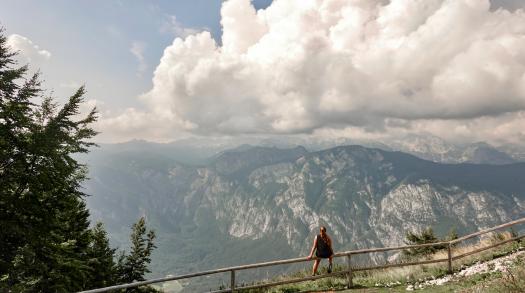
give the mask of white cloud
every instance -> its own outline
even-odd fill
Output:
[[[168,111],[155,113],[143,111],[132,107],[126,109],[120,113],[116,113],[112,111],[102,108],[105,105],[97,104],[97,108],[100,110],[98,121],[94,128],[101,133],[97,137],[97,141],[108,142],[117,142],[126,141],[133,138],[138,138],[161,142],[165,142],[188,135],[176,129],[191,129],[191,125],[187,124],[174,116]]]
[[[23,62],[34,64],[38,65],[45,61],[49,60],[51,58],[51,54],[49,51],[42,49],[37,45],[32,42],[31,40],[26,37],[16,34],[11,34],[7,39],[7,44],[15,51],[19,52],[18,58],[23,58]]]
[[[525,106],[525,11],[491,10],[489,0],[371,0],[367,1],[317,0],[275,1],[265,10],[256,11],[249,0],[230,0],[224,2],[221,10],[222,44],[217,44],[207,31],[176,39],[165,51],[154,73],[152,89],[141,97],[150,110],[140,115],[130,111],[129,116],[144,120],[143,127],[147,127],[148,123],[164,129],[163,133],[186,131],[202,134],[293,133],[309,133],[337,129],[352,129],[353,133],[378,133],[400,129],[418,131],[427,127],[435,133],[459,137],[470,130],[488,140],[523,135],[516,127],[523,126],[523,113]]]
[[[89,99],[87,100],[79,106],[79,114],[75,116],[77,117],[75,118],[81,119],[85,118],[91,111],[95,107],[99,112],[102,105],[103,107],[105,103],[99,100],[93,99]]]
[[[204,30],[205,29],[199,29],[190,27],[186,27],[181,24],[177,19],[175,15],[166,15],[164,20],[159,30],[163,33],[170,33],[177,37],[181,37],[184,38],[190,35],[196,34]]]
[[[129,50],[137,60],[139,64],[138,70],[138,74],[141,75],[147,68],[147,64],[144,57],[144,51],[147,45],[143,42],[137,41],[133,41]]]

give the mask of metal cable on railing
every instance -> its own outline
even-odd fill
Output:
[[[137,287],[151,284],[184,279],[189,279],[202,276],[211,275],[228,272],[230,273],[230,288],[217,291],[213,291],[213,293],[226,292],[233,292],[239,290],[263,288],[324,278],[336,276],[347,275],[347,287],[353,287],[353,272],[398,267],[446,262],[449,274],[452,272],[452,262],[461,258],[481,252],[507,243],[525,238],[525,235],[517,236],[511,238],[488,246],[483,247],[458,255],[454,256],[452,252],[452,247],[457,244],[466,240],[498,230],[510,227],[519,224],[525,223],[525,218],[521,218],[504,224],[463,236],[455,240],[424,244],[379,248],[363,249],[341,252],[334,254],[334,258],[341,257],[346,257],[347,261],[347,265],[346,270],[336,272],[328,274],[278,281],[241,287],[237,287],[235,276],[237,271],[280,265],[304,262],[313,260],[305,257],[281,260],[237,266],[205,271],[182,275],[160,278],[137,282],[78,292],[81,293],[91,293],[108,292],[114,290]],[[352,256],[364,254],[429,247],[435,246],[447,246],[447,258],[419,261],[400,263],[396,263],[365,267],[352,267]]]

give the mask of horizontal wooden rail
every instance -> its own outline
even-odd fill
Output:
[[[444,262],[448,261],[448,258],[445,258],[441,259],[429,260],[413,262],[395,263],[376,266],[364,267],[357,267],[353,268],[353,271],[364,271],[378,269],[382,269],[396,267],[410,266],[417,265],[421,265],[435,263]]]
[[[525,234],[521,236],[515,237],[502,241],[496,243],[491,245],[482,247],[478,249],[465,253],[458,255],[453,257],[452,260],[455,260],[460,259],[464,257],[479,253],[480,252],[494,248],[510,242],[517,241],[522,239],[525,238]]]
[[[262,288],[325,278],[335,276],[344,275],[348,275],[348,285],[351,286],[352,282],[352,273],[355,271],[362,271],[395,267],[429,264],[443,262],[448,262],[449,273],[451,270],[451,262],[458,259],[490,249],[507,243],[525,238],[525,235],[520,236],[505,240],[492,245],[480,248],[460,255],[452,256],[451,247],[460,242],[488,233],[513,226],[518,224],[525,223],[525,217],[517,220],[510,222],[461,237],[456,240],[424,244],[399,246],[381,248],[361,249],[335,253],[333,257],[347,257],[348,261],[348,269],[328,274],[293,279],[241,287],[236,287],[235,280],[235,273],[236,271],[288,264],[310,261],[313,259],[305,257],[265,262],[217,269],[176,276],[152,279],[143,281],[78,292],[81,293],[98,293],[147,285],[175,280],[188,279],[203,276],[224,273],[230,273],[231,277],[231,288],[216,291],[212,291],[215,293],[224,292],[233,292],[239,290]],[[375,266],[363,267],[352,267],[350,263],[351,257],[353,255],[411,249],[415,248],[432,247],[434,246],[444,246],[448,248],[448,257],[440,259],[401,263],[395,263]]]
[[[522,218],[517,220],[513,221],[497,226],[479,231],[456,239],[449,242],[452,244],[452,245],[481,235],[484,234],[498,230],[510,227],[518,224],[525,223],[525,218]]]
[[[177,280],[186,279],[214,274],[225,273],[233,271],[244,270],[256,268],[279,265],[295,263],[310,261],[313,260],[306,257],[299,258],[289,259],[284,260],[272,261],[260,263],[230,267],[223,268],[219,269],[211,270],[188,274],[176,276],[153,279],[148,280],[144,281],[121,285],[117,285],[103,288],[84,291],[78,293],[94,293],[105,292],[113,290],[123,289],[142,286],[151,284]]]
[[[449,244],[448,240],[445,242],[438,242],[422,244],[414,245],[397,246],[393,247],[378,248],[366,249],[355,250],[343,252],[336,254],[336,256],[340,256],[344,255],[353,254],[351,255],[358,254],[372,253],[379,252],[383,252],[399,250],[403,250],[415,248],[431,247],[436,246],[445,246]]]

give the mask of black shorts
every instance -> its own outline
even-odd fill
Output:
[[[329,252],[325,252],[319,253],[321,252],[316,252],[316,257],[321,258],[328,258],[332,256],[334,254]]]

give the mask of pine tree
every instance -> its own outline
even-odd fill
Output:
[[[71,292],[114,285],[118,282],[128,282],[144,280],[144,274],[150,272],[147,266],[151,261],[150,256],[155,246],[153,242],[155,235],[153,231],[146,232],[145,221],[142,217],[132,228],[132,249],[129,255],[122,254],[118,264],[114,263],[115,249],[110,248],[107,234],[100,223],[89,229],[89,214],[84,201],[85,194],[81,191],[81,184],[87,177],[87,167],[73,159],[72,154],[85,153],[95,144],[89,141],[97,133],[90,127],[96,120],[96,109],[92,109],[83,119],[76,119],[85,93],[84,87],[79,88],[61,108],[49,97],[43,96],[38,73],[26,79],[28,66],[15,67],[14,54],[8,47],[3,31],[0,27],[0,292]],[[152,288],[131,289],[143,292],[156,292]]]
[[[114,261],[116,249],[111,248],[109,244],[109,240],[106,232],[101,222],[98,222],[91,230],[91,240],[88,252],[89,265],[92,270],[89,282],[85,288],[100,288],[115,285],[117,280],[116,262]]]
[[[118,265],[118,269],[119,283],[131,283],[137,281],[143,281],[145,274],[150,272],[148,265],[151,261],[151,253],[156,246],[154,245],[155,233],[153,230],[147,231],[146,228],[145,218],[141,217],[138,222],[132,226],[131,241],[132,246],[129,254],[122,253],[119,258]],[[157,292],[149,287],[143,287],[127,291],[132,292]]]
[[[69,292],[82,289],[89,279],[91,270],[88,263],[86,252],[90,244],[89,215],[82,198],[84,194],[79,186],[86,177],[86,167],[75,160],[72,154],[85,152],[94,144],[89,141],[96,133],[90,126],[96,119],[95,108],[84,119],[76,120],[85,92],[83,87],[79,88],[62,107],[58,107],[50,97],[44,97],[38,73],[26,79],[28,66],[15,67],[14,54],[8,47],[2,28],[0,34],[0,253],[0,289],[8,288],[13,292]],[[43,101],[38,105],[34,102],[38,100]]]
[[[435,243],[440,241],[435,235],[432,228],[428,227],[419,233],[407,232],[406,235],[406,244],[409,245],[426,244],[431,243]],[[434,246],[429,246],[425,247],[415,248],[404,250],[404,254],[407,256],[419,256],[423,255],[424,256],[432,254],[439,250],[447,248],[443,245],[438,245]]]

